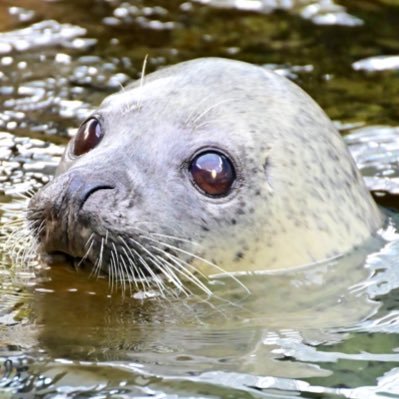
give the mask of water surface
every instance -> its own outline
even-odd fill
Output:
[[[221,56],[251,62],[274,70],[296,81],[317,100],[339,127],[378,202],[386,207],[389,222],[375,239],[341,259],[288,273],[241,277],[250,294],[231,278],[214,278],[208,283],[214,293],[213,297],[147,298],[111,289],[106,278],[92,279],[88,270],[63,267],[9,270],[7,257],[0,275],[0,325],[1,397],[84,398],[128,397],[183,398],[261,398],[326,397],[374,398],[399,397],[399,312],[397,308],[399,244],[398,240],[399,76],[399,1],[224,0],[74,1],[17,0],[0,2],[0,216],[5,235],[20,227],[12,221],[21,216],[26,205],[24,194],[47,183],[62,153],[62,148],[81,121],[106,96],[139,76],[144,58],[148,54],[148,72],[170,64],[200,56]],[[8,252],[12,243],[7,240],[1,251]]]

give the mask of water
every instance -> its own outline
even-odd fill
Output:
[[[336,261],[286,273],[244,277],[240,280],[251,290],[251,295],[230,278],[214,278],[209,283],[215,294],[211,299],[191,297],[165,300],[111,292],[107,280],[89,278],[89,270],[57,267],[47,270],[0,270],[0,398],[108,398],[146,397],[161,398],[322,398],[376,398],[399,397],[398,237],[399,147],[398,133],[399,107],[399,24],[399,1],[250,0],[146,1],[22,1],[0,2],[0,215],[3,228],[12,230],[14,217],[22,214],[25,204],[20,195],[47,182],[62,153],[62,146],[75,131],[80,121],[105,97],[139,75],[145,55],[149,54],[148,71],[197,56],[222,56],[244,60],[271,68],[297,82],[315,98],[338,125],[378,202],[386,207],[390,222],[379,236],[362,249]]]

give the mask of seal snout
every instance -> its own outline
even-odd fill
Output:
[[[115,186],[111,181],[94,172],[76,169],[59,176],[33,197],[29,205],[28,219],[40,246],[42,252],[46,257],[61,253],[71,257],[83,257],[88,249],[84,247],[92,234],[93,205],[94,201],[89,201],[95,193],[97,198],[105,197],[104,191],[114,191]]]
[[[89,175],[80,173],[78,171],[72,173],[69,184],[66,189],[64,199],[64,201],[68,201],[69,206],[72,206],[75,212],[79,212],[82,208],[91,195],[98,191],[103,190],[112,190],[116,187],[113,184],[107,183],[102,180],[95,177],[94,178]]]

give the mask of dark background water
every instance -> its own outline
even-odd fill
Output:
[[[398,248],[394,221],[388,246],[365,260],[362,254],[335,265],[327,265],[314,270],[247,281],[254,295],[244,299],[238,287],[222,286],[221,291],[231,290],[228,298],[236,307],[216,301],[203,304],[190,299],[166,305],[110,293],[106,281],[88,279],[87,273],[66,268],[41,272],[8,270],[6,265],[0,276],[0,358],[3,362],[0,397],[157,397],[235,397],[349,397],[358,398],[399,397],[397,286]],[[140,75],[144,58],[148,55],[147,72],[188,59],[206,56],[223,56],[265,66],[291,78],[312,95],[341,129],[371,189],[391,193],[379,200],[397,208],[399,143],[399,1],[330,1],[284,0],[122,1],[114,0],[0,1],[0,208],[2,226],[12,230],[13,209],[21,216],[24,205],[19,203],[17,194],[45,183],[58,161],[64,145],[84,117],[106,96]],[[1,252],[9,251],[10,242],[6,242]]]

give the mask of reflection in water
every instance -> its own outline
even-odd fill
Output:
[[[377,56],[364,59],[357,61],[352,65],[355,70],[375,71],[394,70],[399,69],[399,56],[395,55],[396,56]]]
[[[208,299],[197,297],[170,299],[132,297],[109,291],[106,279],[89,279],[89,271],[61,266],[48,270],[0,269],[0,397],[11,397],[16,391],[29,397],[111,397],[328,397],[375,398],[399,395],[398,349],[399,344],[397,215],[393,212],[390,225],[363,248],[337,261],[287,273],[239,277],[251,291],[250,296],[230,279],[214,279],[209,283],[215,295]],[[399,6],[393,1],[230,1],[119,0],[54,2],[19,0],[0,3],[0,220],[8,233],[16,216],[23,214],[18,196],[46,183],[62,153],[62,146],[78,125],[107,94],[139,75],[144,57],[149,54],[148,71],[192,57],[217,55],[238,58],[271,68],[301,83],[345,129],[352,131],[345,137],[369,187],[381,202],[397,210],[398,146],[397,132],[399,83],[397,73]],[[0,252],[10,251],[9,242]]]
[[[224,0],[197,0],[198,2],[216,7],[227,8],[235,8],[244,11],[251,11],[267,13],[278,10],[287,10],[299,15],[304,18],[309,20],[318,25],[333,25],[356,26],[364,24],[362,20],[346,12],[345,7],[338,5],[332,0],[324,0],[320,1],[308,0]]]

